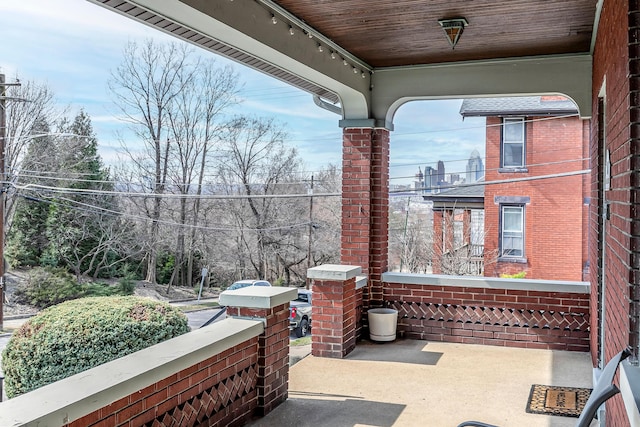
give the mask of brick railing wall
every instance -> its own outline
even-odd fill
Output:
[[[313,280],[312,288],[313,292],[312,307],[312,354],[318,357],[343,358],[355,348],[357,339],[362,329],[363,293],[363,286],[366,279],[356,277],[362,270],[357,266],[337,265],[327,264],[307,269],[307,277]]]
[[[468,280],[470,286],[464,286],[465,277],[458,277],[453,285],[439,284],[385,282],[384,293],[385,306],[398,309],[398,334],[409,338],[451,342],[531,348],[589,351],[589,299],[588,284],[581,282],[566,283],[555,286],[553,282],[520,280],[516,282],[501,281],[497,279]],[[422,281],[430,281],[425,274]],[[503,284],[503,289],[494,287]]]
[[[241,425],[249,419],[257,406],[258,356],[257,346],[259,338],[255,337],[168,377],[65,425],[71,427],[102,426],[189,426],[205,424],[211,426]]]
[[[294,288],[271,288],[253,287],[230,292],[220,297],[220,302],[228,307],[230,318],[180,336],[27,393],[0,404],[0,425],[44,425],[72,427],[89,426],[224,426],[243,425],[255,416],[265,415],[287,398],[289,345],[288,316],[289,301],[297,296]]]
[[[236,307],[227,309],[227,314],[232,316],[247,317],[260,317],[274,320],[273,322],[267,321],[264,333],[258,337],[258,356],[257,360],[258,372],[257,386],[258,392],[258,415],[265,415],[288,398],[289,352],[289,302],[272,308],[266,309],[244,308]]]

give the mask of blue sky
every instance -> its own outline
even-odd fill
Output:
[[[0,69],[11,82],[17,73],[22,80],[46,82],[56,95],[57,102],[62,106],[70,105],[72,113],[82,107],[89,113],[99,140],[101,154],[107,163],[115,158],[115,149],[119,147],[118,132],[126,135],[126,124],[119,120],[107,88],[110,73],[121,61],[123,48],[129,40],[143,40],[150,37],[162,41],[176,40],[157,31],[83,0],[1,0],[0,5],[0,26],[4,38],[0,46]],[[462,173],[471,151],[476,148],[484,157],[484,119],[462,119],[458,113],[461,100],[414,101],[401,107],[394,118],[395,131],[391,135],[391,184],[408,183],[418,169],[444,159],[447,172]],[[338,126],[339,116],[321,109],[313,104],[311,96],[274,79],[198,48],[198,53],[206,57],[216,57],[221,64],[233,63],[244,85],[242,111],[261,116],[274,117],[287,127],[289,143],[297,148],[309,171],[317,170],[329,163],[341,165],[341,130]]]

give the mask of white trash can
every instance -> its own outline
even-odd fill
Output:
[[[390,308],[376,308],[368,310],[368,318],[370,337],[371,341],[380,341],[384,342],[389,341],[393,341],[396,339],[396,335],[398,311]]]

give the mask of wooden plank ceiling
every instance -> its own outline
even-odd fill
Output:
[[[373,67],[406,66],[411,65],[501,58],[589,52],[597,0],[512,0],[506,1],[472,0],[275,0],[273,2],[286,10]],[[469,24],[465,29],[455,49],[451,48],[437,20],[464,16]]]

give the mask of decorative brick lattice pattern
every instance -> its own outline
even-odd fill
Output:
[[[398,333],[407,338],[449,342],[530,348],[582,351],[589,351],[589,294],[525,290],[514,290],[473,287],[457,287],[438,285],[410,285],[398,283],[385,283],[385,305],[399,310]]]
[[[405,318],[425,320],[434,320],[446,322],[470,323],[516,327],[527,327],[549,329],[558,329],[574,331],[588,331],[589,327],[588,316],[584,313],[569,313],[554,311],[469,306],[449,304],[419,303],[404,303],[400,301],[392,301],[387,304],[399,311],[399,318]]]
[[[153,421],[148,422],[143,426],[150,427],[189,426],[200,425],[214,416],[235,402],[255,390],[257,382],[257,375],[256,366],[253,365],[230,377],[175,407],[161,415],[157,416]]]

